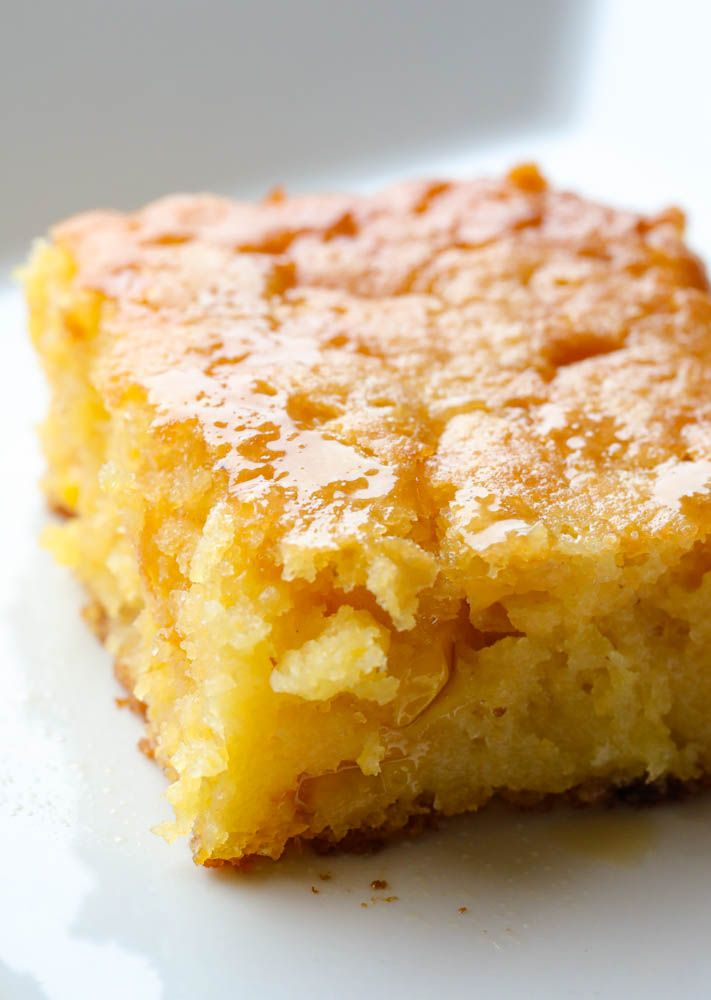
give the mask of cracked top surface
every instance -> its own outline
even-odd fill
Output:
[[[321,540],[384,527],[432,548],[432,533],[479,556],[542,531],[560,543],[614,536],[634,548],[644,534],[669,532],[693,542],[709,517],[707,487],[711,482],[711,300],[703,268],[683,243],[683,215],[674,209],[649,218],[601,206],[549,188],[534,167],[522,166],[496,181],[406,183],[372,196],[286,196],[278,191],[257,205],[206,196],[175,196],[154,203],[134,214],[90,213],[56,227],[53,238],[72,253],[78,284],[100,292],[105,304],[93,379],[111,406],[120,406],[128,387],[140,385],[153,409],[155,427],[186,422],[198,428],[214,464],[227,471],[232,495],[257,506],[275,502],[288,529]]]

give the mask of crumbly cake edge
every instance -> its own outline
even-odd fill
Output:
[[[645,809],[677,802],[711,789],[711,772],[692,779],[680,779],[672,775],[664,775],[647,782],[643,776],[619,784],[592,779],[560,793],[550,793],[496,789],[478,806],[456,815],[473,814],[488,806],[501,803],[518,812],[547,812],[559,804],[575,810],[598,808],[611,809],[619,807]],[[394,819],[398,811],[398,802],[392,803],[386,811],[394,816],[377,827],[363,826],[351,829],[342,837],[335,837],[327,830],[313,836],[300,835],[287,840],[279,857],[272,858],[259,854],[250,854],[229,859],[209,858],[202,862],[201,867],[247,870],[258,861],[278,861],[291,846],[307,845],[316,855],[335,854],[365,854],[379,851],[389,844],[437,828],[440,820],[454,818],[434,807],[430,796],[421,794],[416,812],[411,813],[403,823]],[[101,644],[105,645],[109,630],[109,616],[98,600],[90,595],[82,610],[83,619]],[[146,722],[147,706],[135,696],[128,671],[119,659],[113,661],[114,676],[128,694],[122,703]],[[157,764],[154,741],[147,732],[137,742],[137,748]]]

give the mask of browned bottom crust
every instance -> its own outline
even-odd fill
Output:
[[[519,811],[546,812],[561,803],[573,809],[600,808],[610,809],[618,807],[642,809],[683,800],[711,788],[711,774],[701,778],[685,781],[669,776],[650,782],[639,779],[621,786],[607,785],[592,781],[580,785],[563,793],[519,793],[503,790],[496,792],[483,808],[502,802]],[[423,810],[410,817],[404,825],[392,826],[387,822],[378,828],[351,829],[343,838],[337,838],[326,831],[313,838],[294,838],[299,847],[305,846],[319,855],[342,854],[372,854],[393,842],[438,828],[440,820],[446,818],[431,805],[421,802],[417,806]],[[210,859],[203,863],[205,867],[215,868],[228,867],[245,870],[265,858],[255,855],[231,859]]]
[[[641,778],[629,783],[617,786],[594,781],[586,782],[563,793],[517,792],[505,789],[496,791],[485,804],[505,803],[519,811],[546,812],[559,803],[577,809],[596,807],[610,809],[618,807],[648,808],[662,804],[680,801],[711,787],[711,774],[699,778],[685,781],[671,776],[664,776],[652,782],[647,782]],[[315,851],[321,854],[337,852],[367,853],[380,849],[393,839],[416,835],[427,829],[437,828],[442,815],[432,806],[420,801],[417,806],[425,810],[411,817],[404,827],[389,828],[387,823],[379,829],[357,829],[349,831],[343,839],[332,838],[327,831],[310,841]]]

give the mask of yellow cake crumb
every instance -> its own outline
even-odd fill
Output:
[[[497,793],[515,799],[668,780],[693,781],[711,770],[711,495],[711,301],[703,268],[683,243],[683,217],[676,209],[645,218],[551,189],[535,168],[524,164],[502,180],[409,182],[373,196],[277,196],[252,205],[208,196],[172,196],[131,214],[94,212],[62,223],[34,252],[25,277],[32,335],[52,389],[50,411],[42,433],[48,468],[44,486],[52,506],[71,516],[47,530],[48,545],[84,582],[119,675],[146,709],[146,746],[167,772],[175,820],[164,832],[190,835],[195,861],[215,865],[257,855],[277,857],[294,836],[337,842],[358,832],[393,831],[434,810],[449,814],[477,808]]]

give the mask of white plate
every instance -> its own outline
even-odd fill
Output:
[[[184,842],[169,847],[149,830],[166,816],[163,777],[134,747],[142,732],[139,720],[112,700],[120,694],[107,658],[78,617],[82,595],[36,543],[45,516],[36,483],[42,467],[32,427],[44,408],[44,391],[25,334],[20,296],[8,288],[0,292],[3,362],[0,368],[0,448],[2,476],[0,603],[0,999],[48,997],[57,1000],[266,997],[524,997],[706,996],[711,975],[711,800],[707,797],[645,811],[524,814],[498,809],[443,824],[441,829],[367,857],[297,855],[245,875],[194,868]],[[579,90],[575,112],[546,136],[555,108],[519,138],[473,143],[451,125],[447,156],[415,144],[398,159],[393,144],[377,170],[366,170],[353,151],[307,182],[371,186],[389,176],[417,172],[467,173],[503,167],[518,155],[538,156],[557,180],[601,197],[646,208],[678,200],[692,211],[694,241],[711,256],[711,199],[708,192],[708,122],[700,118],[708,89],[705,48],[709,25],[691,20],[692,7],[676,4],[674,26],[664,5],[627,3],[597,11],[595,57]],[[11,214],[17,235],[31,217],[32,191],[20,188]],[[52,215],[61,214],[68,197],[61,184],[45,193]],[[285,165],[280,177],[304,180],[304,159]],[[256,169],[238,181],[243,189],[255,183]],[[386,879],[388,890],[371,891],[372,879]],[[162,160],[145,183],[159,184]]]

